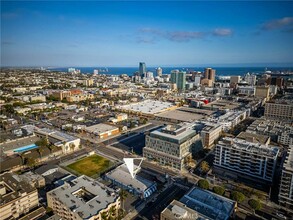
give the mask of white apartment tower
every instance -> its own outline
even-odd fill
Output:
[[[291,145],[288,150],[288,152],[285,160],[284,163],[282,171],[280,187],[279,194],[279,201],[280,205],[291,210],[293,210],[293,145]]]
[[[276,164],[279,148],[277,147],[268,146],[257,143],[248,142],[248,141],[236,138],[232,138],[226,137],[221,140],[216,146],[214,166],[221,168],[230,170],[250,177],[254,179],[264,180],[268,182],[272,182]]]

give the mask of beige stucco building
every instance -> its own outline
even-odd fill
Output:
[[[59,215],[62,219],[67,220],[80,220],[84,219],[93,220],[99,220],[103,219],[102,215],[108,216],[112,216],[113,220],[117,216],[120,205],[120,198],[118,194],[112,189],[107,187],[101,183],[93,180],[85,176],[81,176],[71,181],[65,183],[61,186],[47,193],[48,207],[52,208],[54,213]]]

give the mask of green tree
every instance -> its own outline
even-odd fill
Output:
[[[30,167],[30,168],[34,168],[36,165],[36,159],[34,158],[30,157],[26,159],[26,165]]]
[[[206,179],[202,179],[198,181],[198,186],[203,189],[209,189],[209,183]]]
[[[86,140],[86,146],[89,147],[90,147],[91,142],[88,140]]]
[[[124,210],[124,202],[128,195],[126,191],[125,190],[121,188],[120,193],[119,191],[120,201],[121,199],[122,206],[123,212]]]
[[[202,172],[207,173],[210,169],[210,167],[208,163],[209,162],[203,161],[200,163],[200,168]]]
[[[26,152],[22,152],[22,153],[18,155],[20,156],[22,161],[22,165],[25,165],[25,161],[26,163],[25,159],[27,158],[24,157],[25,153]]]
[[[70,145],[69,146],[71,151],[74,151],[75,147],[76,147],[74,143],[70,143]]]
[[[115,220],[116,218],[116,213],[117,215],[115,206],[111,206],[108,212],[109,216],[109,218],[107,219],[111,220]]]
[[[41,138],[41,139],[35,142],[35,144],[39,147],[47,147],[48,146],[48,142],[46,138]]]
[[[103,220],[107,220],[108,219],[108,215],[107,212],[103,212],[101,213],[101,217]]]
[[[50,151],[51,154],[52,152],[52,150],[56,147],[53,145],[48,144],[50,145],[47,146]]]
[[[2,114],[3,113],[7,113],[14,114],[15,113],[13,105],[9,104],[5,105],[3,105],[1,109]]]
[[[41,147],[40,146],[37,150],[38,154],[39,152],[40,158],[41,159],[42,159],[42,155],[44,151],[45,150]]]
[[[262,206],[259,200],[254,199],[250,199],[248,202],[249,205],[253,210],[255,213],[255,210],[259,210],[263,207]]]
[[[237,203],[240,203],[245,200],[245,195],[242,193],[237,191],[233,191],[231,194],[231,199],[235,200]]]
[[[225,192],[225,188],[224,188],[220,186],[214,186],[213,189],[213,191],[217,194],[222,196]]]
[[[135,124],[132,120],[130,123],[130,128],[134,128],[135,126]]]

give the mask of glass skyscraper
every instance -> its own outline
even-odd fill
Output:
[[[186,72],[180,72],[175,70],[171,72],[171,82],[175,84],[176,84],[178,91],[183,91],[185,90],[186,78]]]
[[[146,64],[144,62],[140,62],[139,65],[139,73],[140,77],[143,77],[146,72]]]

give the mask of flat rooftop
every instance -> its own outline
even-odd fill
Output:
[[[116,130],[117,128],[118,127],[107,124],[102,123],[98,124],[86,127],[85,130],[91,133],[99,133],[97,134],[104,133],[110,131]]]
[[[195,124],[185,123],[187,124],[181,124],[177,125],[177,130],[176,130],[171,133],[168,133],[164,132],[168,129],[165,129],[169,126],[166,126],[164,127],[151,132],[150,135],[151,137],[156,138],[170,142],[180,144],[186,141],[197,134],[197,133],[194,127],[197,125]],[[176,135],[172,134],[173,133],[180,129],[181,130],[182,128],[182,131],[177,133]]]
[[[270,137],[265,135],[256,134],[247,132],[242,132],[236,137],[247,141],[248,141],[256,143],[261,143],[259,144],[265,145],[267,143],[269,144]]]
[[[59,131],[52,130],[47,128],[45,128],[41,129],[35,130],[36,133],[40,133],[41,134],[46,135],[55,139],[62,141],[68,142],[73,141],[77,139],[78,139],[78,138],[67,134]]]
[[[197,112],[187,111],[186,108],[177,108],[179,109],[172,110],[162,113],[156,115],[156,116],[167,119],[180,121],[185,122],[189,122],[201,119],[205,117],[205,115],[196,113]]]
[[[126,186],[130,186],[138,191],[144,192],[142,191],[144,191],[154,184],[154,183],[138,175],[135,176],[135,178],[132,178],[126,166],[126,164],[122,164],[115,169],[107,173],[106,176],[110,179],[112,179]],[[135,166],[135,170],[136,169],[139,167]]]
[[[243,103],[233,102],[235,101],[221,100],[217,100],[212,102],[211,102],[203,106],[203,108],[217,109],[222,110],[227,110],[225,109],[233,110],[240,107],[242,104]]]
[[[182,111],[193,113],[195,113],[206,116],[209,116],[215,113],[216,111],[209,110],[205,109],[192,108],[188,107],[180,107],[179,109]]]
[[[7,173],[5,173],[0,176],[0,188],[3,189],[4,189],[4,195],[3,193],[0,197],[0,206],[5,205],[5,204],[15,200],[21,198],[23,193],[27,193],[28,194],[34,191],[36,191],[36,188],[33,187],[29,184],[23,181],[21,181],[19,177],[15,174]]]
[[[206,126],[201,130],[203,131],[210,132],[219,128],[221,128],[221,125],[219,124],[208,124],[207,122]]]
[[[63,185],[47,193],[56,198],[62,203],[70,209],[78,214],[81,218],[86,219],[90,218],[90,217],[98,214],[101,210],[106,208],[110,204],[114,203],[118,198],[119,200],[119,195],[112,189],[107,187],[101,183],[93,180],[83,175],[71,181],[67,182]]]
[[[237,138],[224,137],[221,141],[220,140],[218,144],[226,147],[233,148],[244,151],[260,155],[270,157],[277,157],[279,150],[279,148],[277,147],[264,145],[259,143],[255,143],[249,142],[248,141]]]
[[[187,207],[196,211],[199,215],[199,217],[206,219],[206,218],[214,220],[224,220],[229,219],[230,215],[234,212],[235,203],[237,203],[234,201],[205,190],[195,187],[194,187],[185,195],[180,199],[180,202],[187,206]]]
[[[169,102],[165,102],[154,100],[144,100],[144,101],[127,105],[119,106],[116,108],[121,109],[128,110],[136,112],[140,112],[146,114],[157,114],[168,110],[172,108],[176,108],[176,107],[173,103]]]
[[[32,135],[32,136],[20,138],[14,140],[8,141],[1,143],[0,142],[0,147],[1,149],[4,153],[9,151],[13,151],[15,149],[33,144],[39,140],[41,139],[34,135]]]
[[[196,211],[188,207],[184,204],[179,201],[175,200],[173,200],[163,211],[162,213],[164,217],[165,217],[168,219],[177,219],[181,217],[183,219],[189,219],[187,218],[194,219],[198,219],[199,215]]]
[[[263,118],[261,118],[256,120],[247,128],[246,132],[253,133],[272,133],[280,135],[281,133],[286,132],[293,132],[293,125],[292,123],[288,121],[270,120]]]

